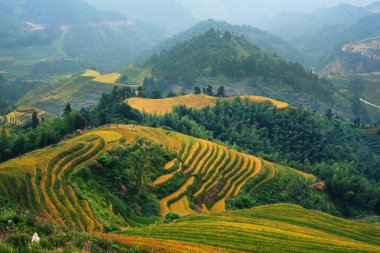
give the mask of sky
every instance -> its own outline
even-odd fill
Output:
[[[250,22],[259,23],[282,12],[311,12],[317,9],[325,7],[331,7],[343,3],[351,4],[357,6],[364,6],[376,1],[374,0],[175,0],[190,8],[195,16],[200,19],[204,19],[210,17],[218,19],[225,19],[231,22],[242,23],[242,20],[250,20]]]

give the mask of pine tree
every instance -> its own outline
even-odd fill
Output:
[[[331,108],[328,108],[326,111],[325,116],[330,120],[333,116],[333,112]]]
[[[226,97],[225,92],[225,87],[224,86],[220,86],[217,91],[216,97]]]
[[[213,89],[211,85],[208,85],[206,89],[205,90],[206,95],[211,96],[213,96]]]
[[[72,109],[70,105],[70,103],[68,103],[63,111],[63,115],[66,117],[69,116],[69,115],[72,111]]]
[[[195,88],[194,86],[194,94],[201,94],[201,89],[200,88],[196,86]]]
[[[37,112],[33,112],[32,117],[32,128],[36,128],[39,124],[39,121]]]

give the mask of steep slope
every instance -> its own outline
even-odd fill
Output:
[[[224,100],[233,100],[235,97],[225,98],[218,98],[200,94],[200,95],[191,94],[177,97],[160,99],[131,98],[125,101],[128,105],[137,110],[143,113],[143,112],[151,114],[164,115],[164,114],[173,112],[173,108],[177,106],[183,105],[189,108],[199,109],[203,108],[207,106],[215,106],[215,102],[219,99]],[[270,102],[274,104],[277,108],[281,109],[285,108],[289,106],[287,103],[274,100],[269,98],[257,96],[239,96],[243,99],[247,98],[251,102]]]
[[[153,53],[157,53],[163,49],[169,49],[176,44],[181,43],[194,37],[202,34],[213,28],[222,32],[227,31],[232,32],[238,35],[243,36],[249,41],[263,49],[269,52],[274,53],[288,60],[300,62],[301,63],[309,61],[301,52],[297,50],[288,43],[279,37],[257,28],[246,25],[242,26],[238,25],[232,25],[226,22],[211,19],[206,21],[201,22],[182,32],[177,34],[170,38],[165,40],[152,50]]]
[[[0,29],[3,39],[0,45],[0,67],[13,75],[52,76],[69,72],[76,67],[82,68],[95,66],[103,70],[115,69],[130,63],[139,52],[153,46],[166,35],[153,26],[133,21],[118,13],[100,11],[83,1],[67,0],[56,2],[38,0],[26,1],[16,0],[18,1],[1,1],[1,10],[0,21],[2,25]]]
[[[117,196],[113,195],[103,199],[102,193],[91,188],[94,182],[83,185],[79,178],[83,177],[87,183],[89,170],[78,170],[83,166],[90,163],[116,146],[139,142],[142,147],[147,145],[146,140],[159,145],[174,155],[175,159],[170,161],[158,171],[153,174],[161,175],[155,178],[144,177],[145,187],[151,188],[157,195],[159,199],[159,213],[163,218],[170,211],[175,211],[182,214],[218,212],[225,210],[225,201],[238,196],[241,189],[251,179],[262,173],[263,167],[263,161],[253,156],[243,154],[228,148],[206,141],[180,134],[159,129],[135,126],[113,126],[91,131],[54,147],[46,148],[7,162],[0,165],[0,193],[21,208],[50,219],[66,227],[89,231],[102,231],[104,226],[113,226],[117,227],[134,226],[148,221],[121,210]],[[305,184],[310,185],[317,179],[313,176],[305,174],[288,168],[279,173],[284,177],[298,177],[303,180]],[[128,189],[132,183],[127,181],[127,185],[122,184],[121,189]],[[269,179],[258,180],[255,184],[265,184]],[[106,155],[101,159],[105,159],[110,155]],[[145,156],[145,160],[150,158]]]
[[[128,229],[117,235],[102,235],[103,238],[131,245],[138,245],[152,248],[158,251],[162,250],[166,252],[376,252],[380,251],[380,246],[378,240],[380,230],[379,226],[359,222],[344,220],[318,212],[306,210],[297,206],[280,204],[259,207],[249,210],[212,214],[208,216],[194,216],[186,217],[168,225],[162,225],[141,229]],[[212,249],[202,248],[208,246],[217,247]]]
[[[162,50],[160,54],[154,56],[145,64],[146,68],[151,70],[151,74],[156,80],[157,87],[162,91],[173,90],[176,94],[193,92],[195,86],[203,87],[210,85],[215,87],[224,85],[228,95],[255,94],[288,102],[289,104],[298,105],[302,104],[314,110],[324,113],[328,107],[334,108],[339,115],[351,116],[350,101],[338,93],[332,88],[332,84],[324,79],[320,78],[311,71],[305,70],[300,64],[288,62],[277,56],[266,52],[241,37],[232,34],[228,32],[222,33],[212,29],[207,32],[175,46],[168,50]]]

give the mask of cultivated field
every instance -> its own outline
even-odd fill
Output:
[[[296,252],[380,252],[380,227],[372,224],[350,221],[338,218],[320,212],[307,210],[295,205],[283,204],[276,204],[259,207],[249,210],[225,212],[208,215],[196,215],[185,217],[171,224],[132,229],[127,229],[116,235],[103,235],[103,237],[130,245],[138,245],[142,247],[152,248],[160,252]]]
[[[67,226],[89,231],[101,231],[102,226],[101,221],[103,217],[97,217],[92,212],[91,206],[98,210],[107,209],[88,196],[85,201],[80,189],[75,189],[70,183],[69,177],[71,173],[118,144],[120,139],[126,139],[126,143],[131,143],[138,137],[143,137],[170,150],[178,153],[178,158],[165,166],[166,175],[162,175],[152,182],[152,186],[159,188],[170,181],[176,174],[181,173],[185,176],[183,185],[173,190],[171,194],[161,199],[159,204],[162,218],[171,210],[184,215],[197,212],[207,213],[225,211],[225,201],[237,196],[244,185],[258,174],[268,174],[262,161],[258,158],[244,154],[211,142],[164,130],[137,126],[114,126],[89,132],[83,135],[53,147],[44,149],[7,162],[0,165],[0,193],[10,197],[23,207],[44,215]],[[290,169],[283,169],[284,176],[288,173],[297,173],[303,176],[310,184],[315,181],[315,177]],[[118,216],[119,225],[123,226],[127,223]],[[256,182],[262,184],[269,180],[266,176],[263,182]],[[111,211],[108,215],[118,217]],[[273,173],[280,169],[276,168]]]
[[[256,157],[244,154],[217,144],[170,131],[140,126],[118,126],[114,125],[90,131],[60,144],[33,152],[13,160],[0,164],[0,196],[6,196],[23,208],[45,219],[71,229],[90,232],[97,232],[97,236],[121,243],[146,248],[155,252],[279,252],[284,249],[288,252],[380,252],[380,245],[378,241],[380,230],[378,226],[343,220],[319,212],[309,211],[293,205],[271,205],[243,211],[225,212],[226,200],[236,197],[244,187],[251,191],[275,178],[285,178],[287,187],[299,180],[311,184],[317,180],[314,176],[262,160]],[[160,211],[163,218],[169,211],[174,211],[184,216],[173,223],[165,225],[148,225],[158,222],[158,217],[143,217],[133,216],[126,218],[114,212],[113,208],[100,201],[90,192],[84,192],[70,180],[72,173],[116,146],[131,143],[141,137],[176,153],[178,157],[164,165],[164,173],[150,183],[158,189],[171,181],[178,175],[184,176],[183,183],[177,188],[173,188],[171,193],[159,200]],[[117,229],[124,229],[121,234],[103,234],[103,228],[108,225],[109,219]]]
[[[93,81],[100,82],[104,83],[115,84],[118,79],[119,79],[121,75],[118,73],[113,73],[102,75],[97,71],[93,70],[86,70],[82,75],[82,76],[87,77],[93,77]]]
[[[39,119],[43,118],[44,117],[50,117],[50,115],[44,111],[41,110],[37,108],[28,106],[19,106],[15,111],[9,113],[9,114],[0,117],[0,124],[19,126],[31,121],[32,119],[32,115],[35,111],[36,112]]]
[[[17,103],[20,105],[28,105],[39,108],[51,114],[60,114],[67,104],[70,103],[72,107],[78,110],[82,108],[87,108],[97,103],[103,93],[110,93],[115,86],[124,87],[130,87],[135,88],[135,85],[128,85],[115,83],[120,76],[120,74],[113,74],[101,75],[97,72],[92,70],[88,70],[84,73],[79,75],[73,75],[63,76],[41,86],[37,89],[30,92]]]
[[[145,113],[161,115],[172,112],[173,111],[173,107],[177,106],[184,105],[190,108],[199,109],[208,106],[214,106],[216,101],[219,99],[228,100],[232,100],[234,97],[226,98],[218,98],[205,95],[201,94],[199,95],[192,94],[170,98],[158,99],[134,98],[127,99],[125,102],[133,108]],[[277,108],[281,109],[285,108],[289,106],[287,103],[260,96],[241,96],[242,99],[247,98],[251,102],[255,103],[264,102],[272,102]]]

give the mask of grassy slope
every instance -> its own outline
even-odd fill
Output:
[[[103,75],[95,71],[87,71],[81,75],[64,76],[51,81],[51,82],[40,87],[30,92],[17,103],[21,105],[33,106],[52,114],[59,114],[68,102],[75,108],[78,109],[96,104],[103,93],[109,93],[113,88],[116,85],[123,87],[129,86],[131,85],[117,84],[116,81],[120,76],[118,73],[114,73]]]
[[[204,246],[211,246],[226,249],[225,252],[239,251],[250,252],[380,252],[380,244],[378,240],[380,233],[380,227],[366,223],[350,221],[314,211],[310,211],[297,206],[285,204],[279,204],[259,207],[248,210],[218,213],[207,216],[198,215],[185,217],[171,224],[154,226],[141,229],[127,229],[118,236],[111,236],[110,239],[124,241],[128,244],[161,248],[167,248],[169,252],[184,252],[179,248],[175,249],[176,241],[198,244]],[[138,237],[161,239],[156,241],[142,239]],[[172,248],[167,247],[171,239]],[[207,252],[207,250],[201,251],[192,252]]]
[[[126,100],[126,103],[133,108],[138,110],[141,112],[145,112],[151,114],[155,114],[162,115],[173,111],[173,107],[181,105],[185,105],[190,108],[199,109],[208,106],[214,106],[216,100],[222,98],[218,98],[205,95],[199,95],[191,94],[177,97],[160,99],[131,98]],[[246,97],[252,102],[271,102],[275,105],[280,109],[285,108],[289,106],[287,103],[260,96],[241,96],[242,99]],[[226,98],[228,99],[234,99],[233,98]]]

